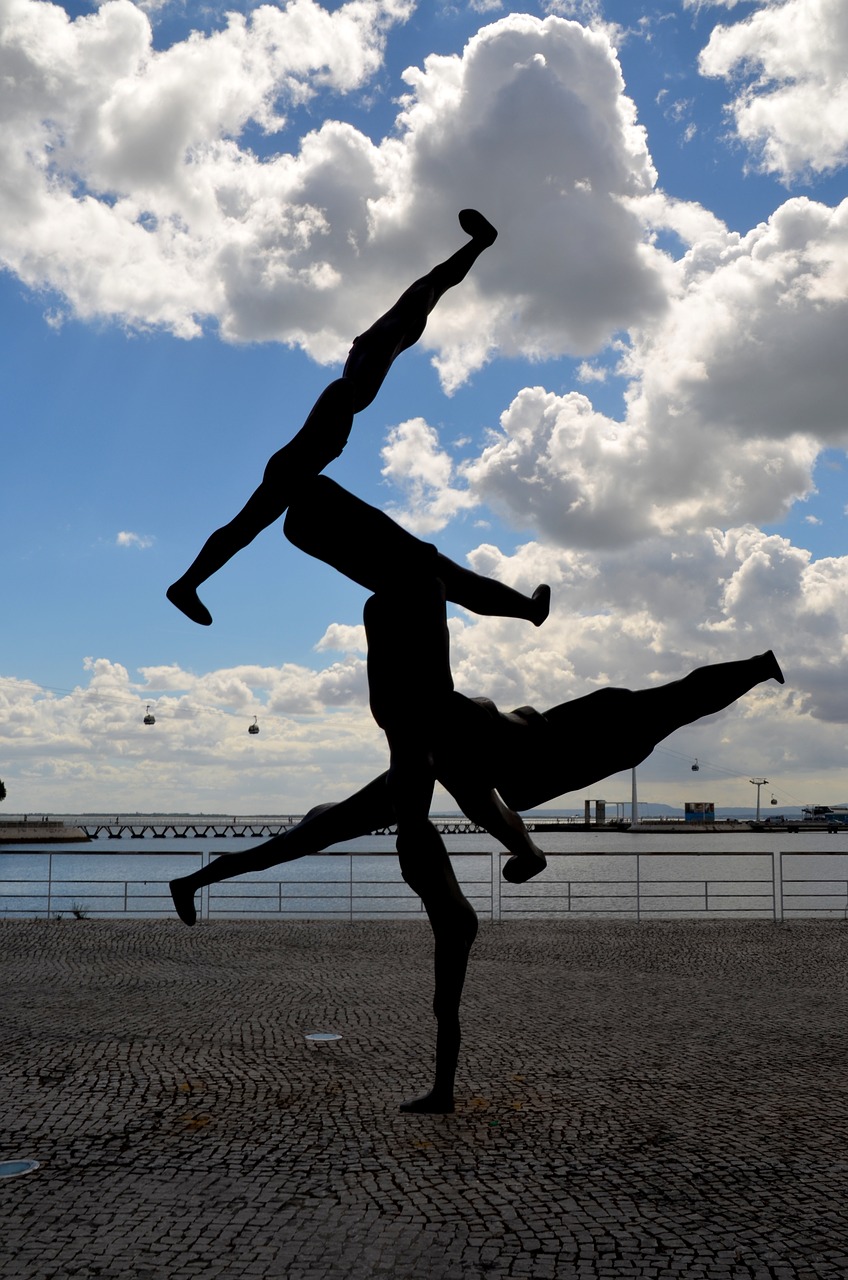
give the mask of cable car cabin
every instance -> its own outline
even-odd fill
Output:
[[[254,717],[254,722],[249,726],[248,731],[249,734],[254,735],[258,734],[260,731],[257,721],[257,717]]]
[[[148,704],[147,708],[146,713],[143,719],[143,725],[151,726],[155,724],[155,717],[151,714],[150,710],[150,706]]]

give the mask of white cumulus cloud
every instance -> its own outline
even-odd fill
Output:
[[[477,205],[498,225],[502,237],[464,286],[438,308],[427,335],[446,386],[454,386],[494,350],[536,356],[594,352],[616,330],[657,317],[665,305],[665,258],[651,244],[627,198],[649,193],[656,176],[608,34],[561,18],[511,14],[483,28],[458,55],[433,55],[404,74],[407,85],[393,133],[377,143],[348,123],[329,118],[294,144],[285,129],[285,110],[323,91],[349,92],[364,85],[380,67],[387,30],[411,11],[405,0],[352,0],[331,12],[308,0],[228,14],[221,29],[156,49],[147,15],[129,0],[109,0],[93,14],[71,20],[59,5],[33,0],[1,0],[0,16],[0,262],[34,288],[54,290],[80,318],[107,317],[132,327],[160,326],[184,337],[196,336],[208,319],[231,341],[275,340],[300,345],[319,361],[339,360],[353,337],[411,281],[464,242],[454,220],[460,206]],[[247,127],[264,130],[270,151],[261,158],[244,141]]]
[[[390,430],[386,444],[381,452],[383,461],[382,475],[403,490],[406,501],[404,506],[388,505],[389,514],[403,525],[418,534],[424,534],[441,529],[459,512],[476,504],[476,499],[465,487],[454,485],[455,466],[448,452],[440,446],[437,432],[420,417],[402,423]]]
[[[787,179],[800,174],[829,172],[847,163],[848,150],[848,9],[843,0],[770,0],[735,24],[715,27],[698,63],[704,75],[724,78],[736,85],[744,81],[729,107],[738,137],[751,148],[762,168]]]
[[[814,463],[822,448],[848,445],[848,367],[844,358],[844,334],[848,325],[848,201],[834,209],[801,197],[785,202],[770,219],[741,237],[711,219],[681,219],[679,206],[672,206],[671,219],[697,236],[677,266],[666,314],[649,327],[635,329],[617,370],[629,377],[626,412],[619,420],[596,410],[589,396],[580,392],[555,393],[540,386],[524,388],[512,401],[479,456],[456,468],[421,427],[412,452],[388,444],[392,466],[383,474],[417,494],[424,492],[432,529],[471,499],[493,506],[520,528],[534,527],[561,546],[615,547],[657,533],[780,519],[794,502],[812,492]],[[643,211],[656,226],[662,216],[662,198],[651,196]]]

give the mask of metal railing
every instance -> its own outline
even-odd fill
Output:
[[[548,854],[548,872],[525,885],[511,885],[500,877],[506,855],[501,852],[450,855],[463,890],[480,917],[495,920],[536,917],[619,916],[633,919],[727,917],[737,916],[775,920],[826,915],[848,920],[848,863],[844,854],[816,854],[816,860],[838,863],[841,874],[814,878],[786,874],[785,853],[700,854],[680,851]],[[315,859],[304,859],[258,875],[221,882],[202,889],[196,897],[200,919],[336,919],[415,918],[424,915],[419,898],[403,883],[394,854],[333,852],[320,855],[323,874],[310,875]],[[189,873],[215,859],[210,853],[139,852],[120,855],[124,867],[136,860],[169,859],[169,871],[157,877],[70,876],[72,858],[115,860],[115,854],[14,851],[14,861],[19,871],[30,865],[33,875],[4,876],[0,858],[0,918],[57,918],[164,917],[172,914],[167,876]],[[656,871],[670,858],[685,859],[689,868],[700,859],[743,857],[749,870],[755,867],[763,874],[739,876],[656,876]],[[622,866],[629,874],[609,878],[569,873],[569,866],[587,858],[616,870]]]

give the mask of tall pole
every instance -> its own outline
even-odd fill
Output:
[[[639,820],[638,815],[637,783],[636,780],[636,770],[633,766],[631,777],[631,826],[638,825]]]
[[[748,780],[757,787],[756,821],[759,822],[760,818],[760,793],[761,787],[768,784],[768,780],[764,778],[760,779],[752,778]]]

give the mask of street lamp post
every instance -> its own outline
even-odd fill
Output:
[[[768,780],[763,778],[761,779],[752,778],[748,780],[757,787],[756,821],[759,822],[760,818],[760,791],[762,786],[768,785]]]

